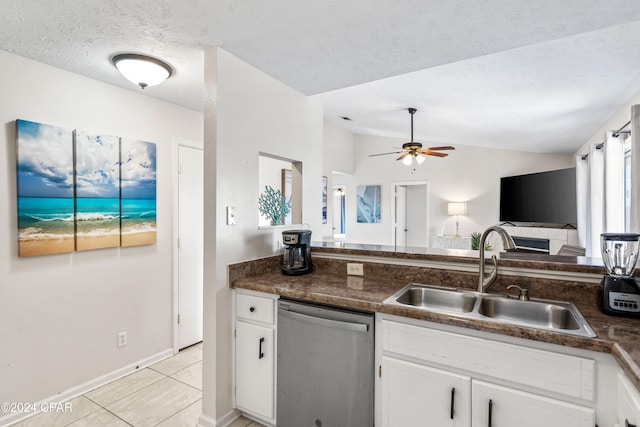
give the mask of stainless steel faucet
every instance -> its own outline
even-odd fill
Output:
[[[494,267],[493,271],[485,279],[485,242],[489,234],[493,231],[497,232],[500,236],[505,250],[514,249],[516,246],[510,235],[502,228],[498,226],[491,226],[484,231],[481,237],[479,246],[479,278],[477,292],[486,292],[486,290],[490,285],[494,283],[497,278],[498,269],[497,258],[494,254],[491,259]]]

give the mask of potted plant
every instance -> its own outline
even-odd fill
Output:
[[[287,201],[280,190],[276,190],[267,184],[264,192],[259,195],[258,202],[258,208],[261,215],[270,220],[270,225],[282,225],[285,217],[290,213],[290,201]]]
[[[481,233],[477,232],[473,232],[472,234],[471,232],[471,249],[474,250],[480,250]],[[484,249],[488,251],[492,250],[491,249],[491,246],[486,241]]]

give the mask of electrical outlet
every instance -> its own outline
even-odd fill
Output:
[[[119,347],[123,347],[127,345],[127,333],[128,332],[124,331],[117,334],[117,346]]]
[[[363,276],[363,264],[359,263],[347,263],[347,274],[350,275]]]

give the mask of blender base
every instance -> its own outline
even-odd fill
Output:
[[[606,314],[618,316],[640,318],[640,287],[635,279],[629,276],[623,276],[605,275],[598,290],[598,304],[602,312]]]

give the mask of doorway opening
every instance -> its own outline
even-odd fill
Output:
[[[402,248],[410,247],[423,248],[428,248],[430,226],[429,203],[430,186],[428,181],[413,181],[415,182],[392,183],[393,204],[394,208],[392,211],[392,228],[391,233],[394,246]]]
[[[346,228],[347,210],[346,204],[347,204],[347,185],[334,185],[332,189],[333,197],[333,212],[332,237],[337,242],[345,242],[347,230]]]

